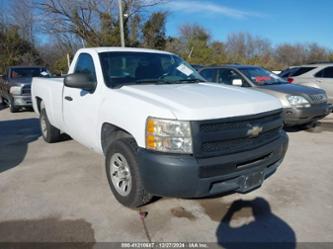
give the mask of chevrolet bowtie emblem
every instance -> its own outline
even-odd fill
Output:
[[[252,127],[252,128],[248,130],[247,135],[250,137],[256,137],[263,131],[263,127],[255,126]]]

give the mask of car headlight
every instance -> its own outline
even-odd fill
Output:
[[[164,152],[179,153],[192,154],[192,140],[190,124],[188,121],[168,120],[153,118],[148,117],[146,125],[146,148],[152,150]]]
[[[20,95],[21,93],[22,87],[18,86],[14,86],[10,88],[10,94],[15,95]]]
[[[288,96],[287,98],[290,104],[295,107],[310,107],[310,104],[304,97],[300,96]]]

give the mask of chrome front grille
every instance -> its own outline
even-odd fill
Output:
[[[22,87],[22,95],[30,95],[31,93],[31,85],[26,85]]]
[[[325,103],[327,102],[327,98],[326,94],[316,94],[314,95],[310,95],[310,97],[312,104],[320,104]]]

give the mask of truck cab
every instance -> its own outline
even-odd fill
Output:
[[[263,181],[274,173],[283,160],[288,144],[288,137],[283,130],[282,109],[280,102],[275,98],[264,93],[207,82],[186,62],[176,55],[168,52],[148,49],[103,47],[80,49],[76,54],[66,77],[62,78],[33,78],[32,97],[34,110],[39,114],[42,132],[45,141],[52,143],[58,141],[61,133],[66,133],[80,143],[105,156],[106,173],[112,191],[118,201],[128,207],[137,207],[149,202],[152,196],[191,197],[201,197],[230,192],[248,192],[262,185]]]

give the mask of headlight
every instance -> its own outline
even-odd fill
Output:
[[[192,141],[190,123],[186,121],[168,120],[159,119],[155,118],[148,118],[146,125],[146,148],[157,151],[175,153],[181,153],[192,154]]]
[[[20,95],[21,93],[22,87],[16,86],[14,86],[10,88],[10,93],[13,95]]]
[[[290,104],[295,107],[310,107],[310,104],[304,97],[300,96],[288,96],[287,98]]]

